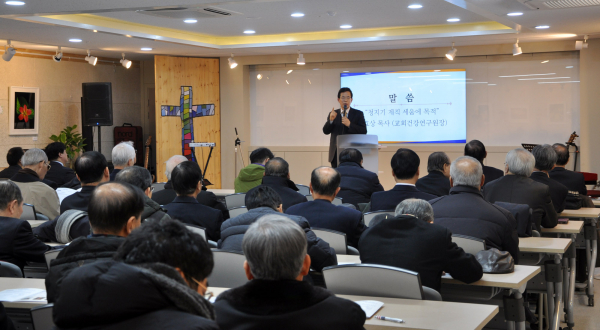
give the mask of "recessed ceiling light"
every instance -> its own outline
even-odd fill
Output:
[[[573,66],[566,66],[567,69],[573,68]]]
[[[524,14],[521,12],[511,12],[513,13],[509,13],[506,15],[511,16],[520,16]]]
[[[293,72],[293,68],[292,70],[288,70],[287,73],[288,74],[292,73]]]
[[[350,71],[343,71],[344,73],[348,73]]]
[[[96,33],[99,31],[94,29],[93,32]]]
[[[442,70],[434,70],[434,72],[440,72]]]
[[[293,17],[303,17],[306,15],[303,13],[294,13],[290,15]]]
[[[68,40],[70,41],[68,42],[71,42],[78,43],[83,41],[81,39],[73,38]]]
[[[5,4],[15,6],[20,6],[25,5],[25,2],[21,1],[6,1]]]
[[[458,18],[451,18],[446,20],[448,21],[446,22],[458,22],[461,20]]]
[[[130,35],[125,35],[126,37],[131,38],[133,37]]]
[[[419,9],[423,7],[422,5],[418,4],[411,4],[413,5],[409,5],[408,8],[411,9]]]
[[[544,60],[546,61],[542,61],[541,63],[547,63],[550,61],[548,60]]]
[[[196,23],[197,23],[197,20],[195,19],[185,19],[184,22],[185,23],[191,24]]]
[[[245,34],[253,34],[256,32],[253,30],[246,30],[242,32]]]
[[[150,51],[154,49],[152,48],[146,47],[142,47],[141,50],[144,51]]]
[[[539,29],[547,29],[551,26],[545,25],[539,25],[541,26],[537,26],[534,28]]]
[[[341,25],[340,28],[343,29],[348,29],[352,28],[352,25]]]
[[[263,78],[262,74],[258,73],[260,74],[257,74],[257,79],[260,80]]]

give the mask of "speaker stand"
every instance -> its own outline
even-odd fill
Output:
[[[98,126],[98,152],[101,153],[101,127],[103,126]]]

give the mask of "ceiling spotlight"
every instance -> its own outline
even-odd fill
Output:
[[[231,70],[232,69],[233,69],[237,67],[238,65],[236,61],[235,61],[233,57],[235,56],[232,53],[231,56],[228,60],[228,62]]]
[[[541,26],[537,26],[534,28],[539,29],[547,29],[551,26],[545,25],[539,25]]]
[[[524,14],[521,12],[511,12],[513,13],[509,13],[506,15],[511,16],[520,16]]]
[[[21,1],[5,1],[5,4],[15,6],[20,6],[25,5],[25,2]]]
[[[293,72],[293,68],[292,70],[288,70],[287,73],[288,74],[292,73]]]
[[[152,51],[153,49],[154,48],[146,47],[142,47],[141,50],[144,51]]]
[[[341,25],[340,28],[343,29],[348,29],[352,28],[352,25]]]
[[[255,31],[253,30],[246,30],[242,32],[245,34],[255,34]]]
[[[299,52],[301,51],[298,51],[299,56],[297,60],[297,65],[305,65],[305,60],[303,56],[304,55]]]
[[[303,13],[294,13],[290,15],[292,16],[290,17],[296,17],[296,18],[300,17],[304,17],[306,15]]]
[[[576,48],[577,50],[581,50],[588,47],[589,44],[587,43],[588,35],[585,35],[584,37],[584,41],[576,41]]]
[[[454,43],[453,41],[451,50],[448,51],[445,56],[450,60],[454,60],[455,56],[456,56],[457,50],[458,49],[454,48]]]
[[[60,62],[63,56],[63,54],[60,46],[59,45],[55,55],[52,57],[55,62]]]
[[[197,23],[197,20],[195,19],[185,19],[184,22],[185,23],[191,24],[196,23]]]
[[[16,50],[11,44],[11,40],[7,40],[7,44],[5,47],[5,49],[2,59],[7,62],[11,60],[14,55],[16,54]]]
[[[458,22],[461,20],[458,18],[451,18],[446,20],[448,21],[446,22]]]
[[[408,8],[411,9],[419,9],[423,7],[422,5],[418,4],[411,4],[413,5],[409,5]]]
[[[99,31],[94,29],[93,32],[96,33]]]
[[[127,69],[129,69],[131,67],[132,63],[132,61],[125,59],[125,53],[122,53],[122,60],[121,58],[120,63]]]
[[[550,62],[548,61],[550,60],[546,60],[541,62],[542,64]]]
[[[97,64],[98,58],[90,55],[90,51],[88,49],[87,54],[88,54],[85,58],[84,60],[88,62],[90,64],[94,66]]]
[[[69,42],[79,43],[82,42],[82,39],[75,38],[71,38],[70,40],[69,38]]]
[[[257,79],[260,80],[263,78],[262,74],[257,74]]]
[[[514,56],[522,54],[522,49],[518,44],[519,40],[517,38],[517,42],[513,45],[513,56]]]

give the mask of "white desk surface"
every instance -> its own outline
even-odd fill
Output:
[[[593,199],[593,201],[592,199],[593,203],[596,207],[600,207],[600,200]]]
[[[536,275],[541,272],[540,266],[533,266],[515,265],[515,270],[513,273],[505,274],[484,274],[482,278],[478,281],[470,284],[471,285],[490,287],[506,288],[517,289],[526,283]],[[362,263],[359,256],[349,255],[337,255],[338,260],[338,264],[346,263],[347,264],[351,263],[358,264]],[[449,275],[442,276],[442,283],[462,284],[463,282],[454,279]]]
[[[0,292],[8,289],[29,288],[41,289],[45,289],[45,279],[21,278],[14,278],[2,277],[0,280]],[[3,302],[3,305],[7,308],[20,308],[29,309],[38,306],[47,304],[47,301],[41,301],[37,302],[23,302],[19,303],[15,302]]]
[[[536,237],[529,237],[523,238],[519,238],[519,248],[520,252],[533,253],[554,253],[563,254],[568,248],[572,242],[572,240],[567,238],[558,238]]]
[[[598,218],[600,215],[600,209],[593,207],[595,208],[582,208],[578,210],[564,210],[562,213],[558,214],[558,218],[563,217],[586,218]]]
[[[208,189],[209,192],[213,192],[217,197],[222,197],[236,193],[234,189]]]
[[[43,223],[49,221],[47,220],[27,220],[31,226],[33,228],[37,227]]]
[[[366,320],[365,329],[378,329],[391,328],[414,329],[467,330],[473,329],[474,330],[482,329],[499,311],[498,306],[491,305],[459,303],[438,301],[416,300],[361,296],[338,295],[336,296],[354,301],[365,300],[375,300],[383,302],[384,306],[370,319]],[[383,321],[375,319],[376,315],[393,317],[403,319],[406,323],[395,323],[387,321]],[[217,295],[228,289],[224,288],[210,287],[207,289]]]
[[[554,233],[575,234],[580,233],[584,224],[584,221],[577,221],[571,220],[566,224],[558,224],[556,227],[552,228],[542,228],[542,233]]]

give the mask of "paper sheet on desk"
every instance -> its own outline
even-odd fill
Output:
[[[30,288],[22,288],[18,289],[13,289],[5,290],[0,292],[0,301],[9,302],[27,302],[46,301],[47,297],[46,290],[42,289]]]
[[[355,301],[356,305],[357,303],[365,313],[367,318],[371,318],[379,309],[381,309],[384,304],[383,302],[371,300],[365,300],[361,301]]]

